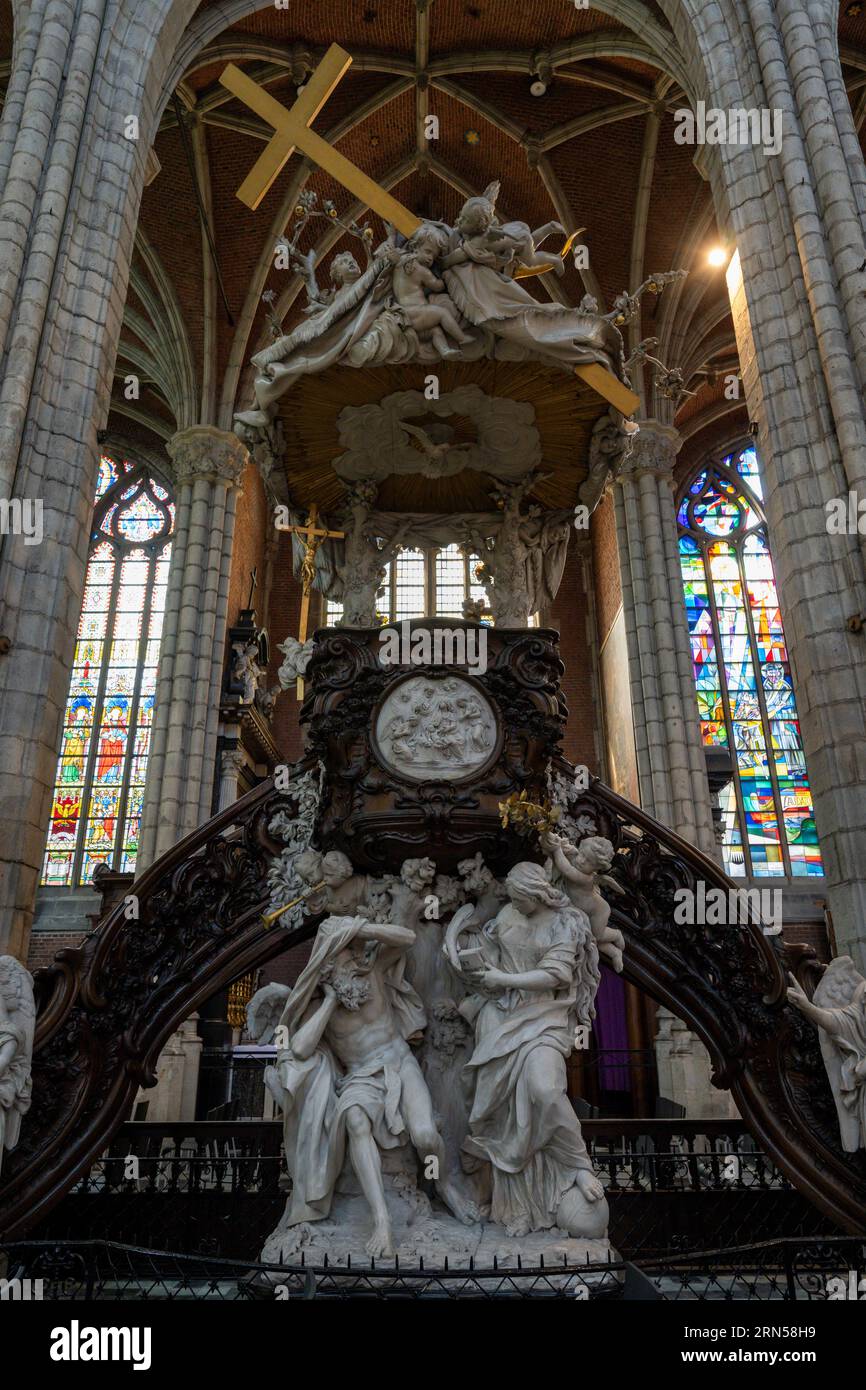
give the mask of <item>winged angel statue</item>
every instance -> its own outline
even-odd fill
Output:
[[[454,226],[428,219],[401,245],[393,229],[363,270],[349,252],[335,257],[330,267],[331,291],[310,290],[311,301],[304,321],[254,356],[256,408],[236,415],[237,432],[268,426],[280,397],[303,375],[317,373],[338,362],[357,367],[415,361],[432,362],[453,357],[469,360],[488,355],[506,360],[543,359],[572,372],[579,365],[600,364],[625,378],[622,338],[615,324],[587,303],[577,307],[534,299],[517,277],[561,264],[561,257],[538,251],[536,244],[562,227],[553,222],[532,232],[526,223],[497,221],[498,181],[465,202]]]
[[[822,1054],[836,1105],[843,1149],[851,1153],[866,1147],[866,978],[859,974],[850,956],[840,956],[831,961],[818,984],[810,1001],[792,974],[788,998],[818,1029]]]
[[[0,958],[0,1171],[4,1152],[13,1150],[18,1142],[22,1120],[31,1105],[31,1071],[35,1018],[32,976],[13,956],[5,955]]]

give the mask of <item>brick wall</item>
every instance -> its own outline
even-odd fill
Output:
[[[79,933],[68,933],[48,931],[34,931],[30,937],[27,961],[27,967],[32,973],[52,963],[57,952],[78,946],[83,938]]]
[[[250,462],[244,471],[238,496],[228,602],[228,625],[235,623],[241,610],[246,606],[249,594],[251,570],[257,568],[258,585],[253,600],[260,623],[265,623],[267,616],[266,583],[266,545],[269,528],[269,508],[264,488],[256,466]]]
[[[312,938],[304,942],[292,946],[262,968],[260,979],[260,986],[273,982],[290,985],[294,984],[309,959],[312,947]]]
[[[595,737],[597,718],[591,673],[594,654],[591,650],[588,629],[589,608],[584,585],[582,556],[572,539],[560,588],[545,624],[560,632],[560,654],[565,667],[562,686],[569,713],[563,744],[564,755],[575,763],[588,766],[594,774],[599,771]]]
[[[826,926],[820,922],[798,924],[785,924],[783,928],[783,938],[786,943],[800,943],[813,947],[820,961],[829,962],[831,955]]]

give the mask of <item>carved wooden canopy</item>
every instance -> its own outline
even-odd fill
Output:
[[[561,370],[536,364],[484,360],[470,363],[438,363],[436,368],[441,396],[474,383],[488,396],[524,401],[533,408],[541,446],[543,476],[528,499],[550,509],[575,506],[579,487],[586,477],[593,425],[607,413],[607,404],[587,387]],[[292,498],[301,509],[315,503],[325,512],[341,505],[347,484],[336,475],[331,463],[347,451],[339,436],[338,418],[344,407],[376,404],[397,391],[424,391],[429,367],[415,366],[348,369],[337,367],[300,380],[280,402],[280,419],[285,435],[285,470]],[[423,455],[419,452],[417,474],[387,477],[380,485],[376,506],[383,511],[440,513],[490,510],[490,476],[467,469],[448,477],[434,478],[422,474]],[[449,419],[456,446],[474,443],[478,432],[469,417],[457,416]]]

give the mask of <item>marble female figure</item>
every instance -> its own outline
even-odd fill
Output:
[[[818,983],[811,1002],[792,974],[787,992],[789,1000],[818,1028],[821,1051],[837,1110],[843,1149],[850,1154],[866,1146],[866,980],[857,970],[851,957],[844,954],[832,960]]]
[[[517,350],[572,370],[580,364],[622,362],[622,340],[616,330],[599,317],[559,303],[537,301],[511,274],[521,256],[513,235],[496,221],[495,204],[500,185],[493,183],[479,196],[466,199],[451,235],[448,253],[439,260],[448,294],[467,323],[488,330]]]
[[[549,882],[541,866],[520,862],[504,880],[509,900],[468,951],[456,949],[463,926],[457,913],[455,931],[447,933],[445,948],[453,964],[472,980],[477,992],[460,1007],[465,1017],[474,1019],[475,1047],[464,1073],[472,1096],[469,1131],[463,1147],[470,1160],[487,1160],[492,1179],[491,1219],[504,1225],[510,1236],[557,1227],[575,1236],[594,1238],[606,1233],[607,1205],[601,1184],[595,1175],[566,1086],[566,1059],[573,1048],[575,1024],[591,1022],[599,979],[598,953],[588,918]]]

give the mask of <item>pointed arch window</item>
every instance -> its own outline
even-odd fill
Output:
[[[799,723],[763,506],[760,474],[755,448],[747,447],[697,469],[682,495],[678,513],[679,549],[704,746],[728,748],[733,762],[733,780],[722,792],[725,865],[733,875],[802,877],[823,873]]]
[[[42,880],[45,885],[75,887],[90,882],[99,863],[123,872],[134,870],[145,781],[174,521],[174,505],[167,489],[147,466],[101,457],[84,594],[64,724]]]

